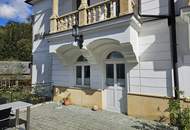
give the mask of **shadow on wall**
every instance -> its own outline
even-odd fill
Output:
[[[35,19],[33,23],[34,28],[33,45],[33,64],[34,70],[35,68],[37,72],[33,76],[33,84],[40,83],[47,83],[51,82],[51,77],[50,72],[51,66],[51,55],[49,52],[49,46],[46,39],[44,39],[44,34],[45,34],[49,33],[50,25],[50,21],[49,19],[51,15],[51,9],[49,9],[35,15]]]
[[[161,81],[160,84],[163,85],[161,82],[165,82],[165,85],[163,86],[157,86],[159,84],[154,84],[155,86],[149,86],[151,87],[155,88],[155,89],[160,87],[161,88],[166,88],[167,90],[167,96],[171,96],[173,95],[172,74],[172,65],[170,56],[170,50],[159,50],[160,49],[162,48],[163,49],[161,46],[159,47],[155,44],[161,44],[159,43],[153,43],[152,45],[147,48],[145,52],[141,55],[139,59],[141,61],[139,62],[150,63],[152,62],[153,66],[154,74],[147,77],[143,77],[143,76],[140,78],[149,78],[149,81],[152,82],[152,80],[157,79]],[[139,64],[140,68],[141,68],[140,71],[141,74],[141,70],[143,71],[147,71],[148,74],[148,70],[146,70],[147,68],[144,69],[140,67],[143,67],[143,65]],[[165,75],[160,74],[160,76],[158,76],[157,77],[156,72],[165,73]],[[147,50],[158,50],[157,52],[150,52]],[[147,54],[151,56],[149,58],[147,55]],[[166,78],[166,82],[164,81]]]
[[[59,87],[61,88],[54,87],[54,95],[58,95],[62,93],[68,93],[67,95],[68,97],[68,94],[70,94],[69,90],[72,89],[72,88],[66,87]],[[85,95],[89,95],[89,96],[94,94],[94,93],[98,91],[99,90],[95,90],[87,88],[73,88],[73,89],[73,90],[77,90],[77,89],[85,93]],[[59,90],[56,90],[57,89]]]
[[[168,96],[172,96],[174,91],[172,87],[173,83],[172,82],[172,74],[173,76],[172,69],[171,55],[170,42],[170,33],[168,29],[164,29],[164,27],[162,27],[158,29],[153,31],[148,32],[148,34],[145,32],[142,36],[146,37],[144,38],[148,37],[148,39],[143,41],[145,42],[141,46],[144,50],[141,54],[139,58],[140,60],[140,68],[141,66],[142,68],[141,63],[146,62],[152,62],[154,71],[159,72],[165,72],[166,80],[167,80],[165,85],[167,89],[167,94]],[[190,66],[190,62],[184,61],[185,52],[182,50],[185,50],[184,47],[186,48],[187,47],[189,43],[187,42],[182,38],[179,38],[184,41],[180,41],[179,39],[180,44],[178,52],[179,57],[178,58],[179,65],[178,67],[186,66]],[[187,51],[186,55],[190,55],[189,51],[188,53]],[[163,78],[163,76],[161,77],[157,77],[158,79]],[[165,24],[167,24],[167,20],[166,19]],[[165,21],[161,21],[163,25],[163,23]],[[164,86],[159,86],[162,87]],[[181,49],[181,53],[180,51]]]

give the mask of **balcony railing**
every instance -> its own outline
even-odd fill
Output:
[[[87,24],[90,24],[95,23],[101,21],[107,20],[107,19],[116,17],[117,12],[118,2],[115,0],[106,0],[108,1],[104,1],[100,3],[93,5],[87,8]]]
[[[73,11],[75,12],[71,12],[67,14],[63,15],[59,17],[58,17],[56,21],[57,21],[57,31],[62,31],[67,30],[72,28],[72,26],[76,24],[78,20],[78,11]]]
[[[64,31],[71,29],[73,25],[78,24],[81,26],[93,24],[101,21],[105,21],[109,19],[114,19],[112,18],[118,17],[122,15],[128,14],[133,12],[133,0],[106,0],[90,6],[85,6],[82,8],[80,8],[77,10],[64,15],[55,17],[51,17],[51,23],[50,28],[51,26],[50,32],[53,33],[57,32]],[[55,12],[55,11],[56,10],[52,11]],[[52,15],[55,16],[57,15]]]

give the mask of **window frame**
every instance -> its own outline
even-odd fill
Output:
[[[88,60],[86,61],[78,61],[78,59],[80,56],[77,58],[77,62],[75,66],[75,86],[82,88],[90,88],[91,84],[91,67],[89,63],[88,64]],[[89,66],[90,70],[90,80],[89,85],[85,85],[84,81],[85,79],[85,66]],[[82,81],[81,85],[77,84],[77,68],[79,65],[82,69],[82,74],[81,72],[82,76],[81,74],[82,79],[81,77]]]

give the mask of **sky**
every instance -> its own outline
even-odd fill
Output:
[[[26,22],[28,17],[30,16],[32,11],[31,10],[31,6],[27,4],[24,1],[26,0],[0,0],[0,26],[4,26],[8,21],[23,22]]]

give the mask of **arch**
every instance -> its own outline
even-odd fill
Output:
[[[101,47],[102,49],[102,46],[106,46],[109,45],[107,46],[113,45],[117,46],[121,44],[120,43],[118,40],[107,38],[103,38],[101,39],[95,40],[91,42],[86,46],[89,50],[93,50],[97,49]]]
[[[102,38],[90,41],[89,43],[85,45],[86,49],[93,55],[87,59],[91,59],[93,58],[96,63],[100,63],[104,61],[109,53],[113,51],[117,51],[121,53],[126,61],[131,63],[135,63],[138,62],[136,55],[134,51],[134,47],[130,42],[122,43],[118,40],[113,37],[114,38]]]
[[[74,46],[70,44],[66,44],[68,45],[63,45],[56,50],[56,54],[57,54],[61,62],[65,65],[69,65],[74,64],[77,60],[78,56],[80,56],[82,54],[80,50],[77,46]]]

